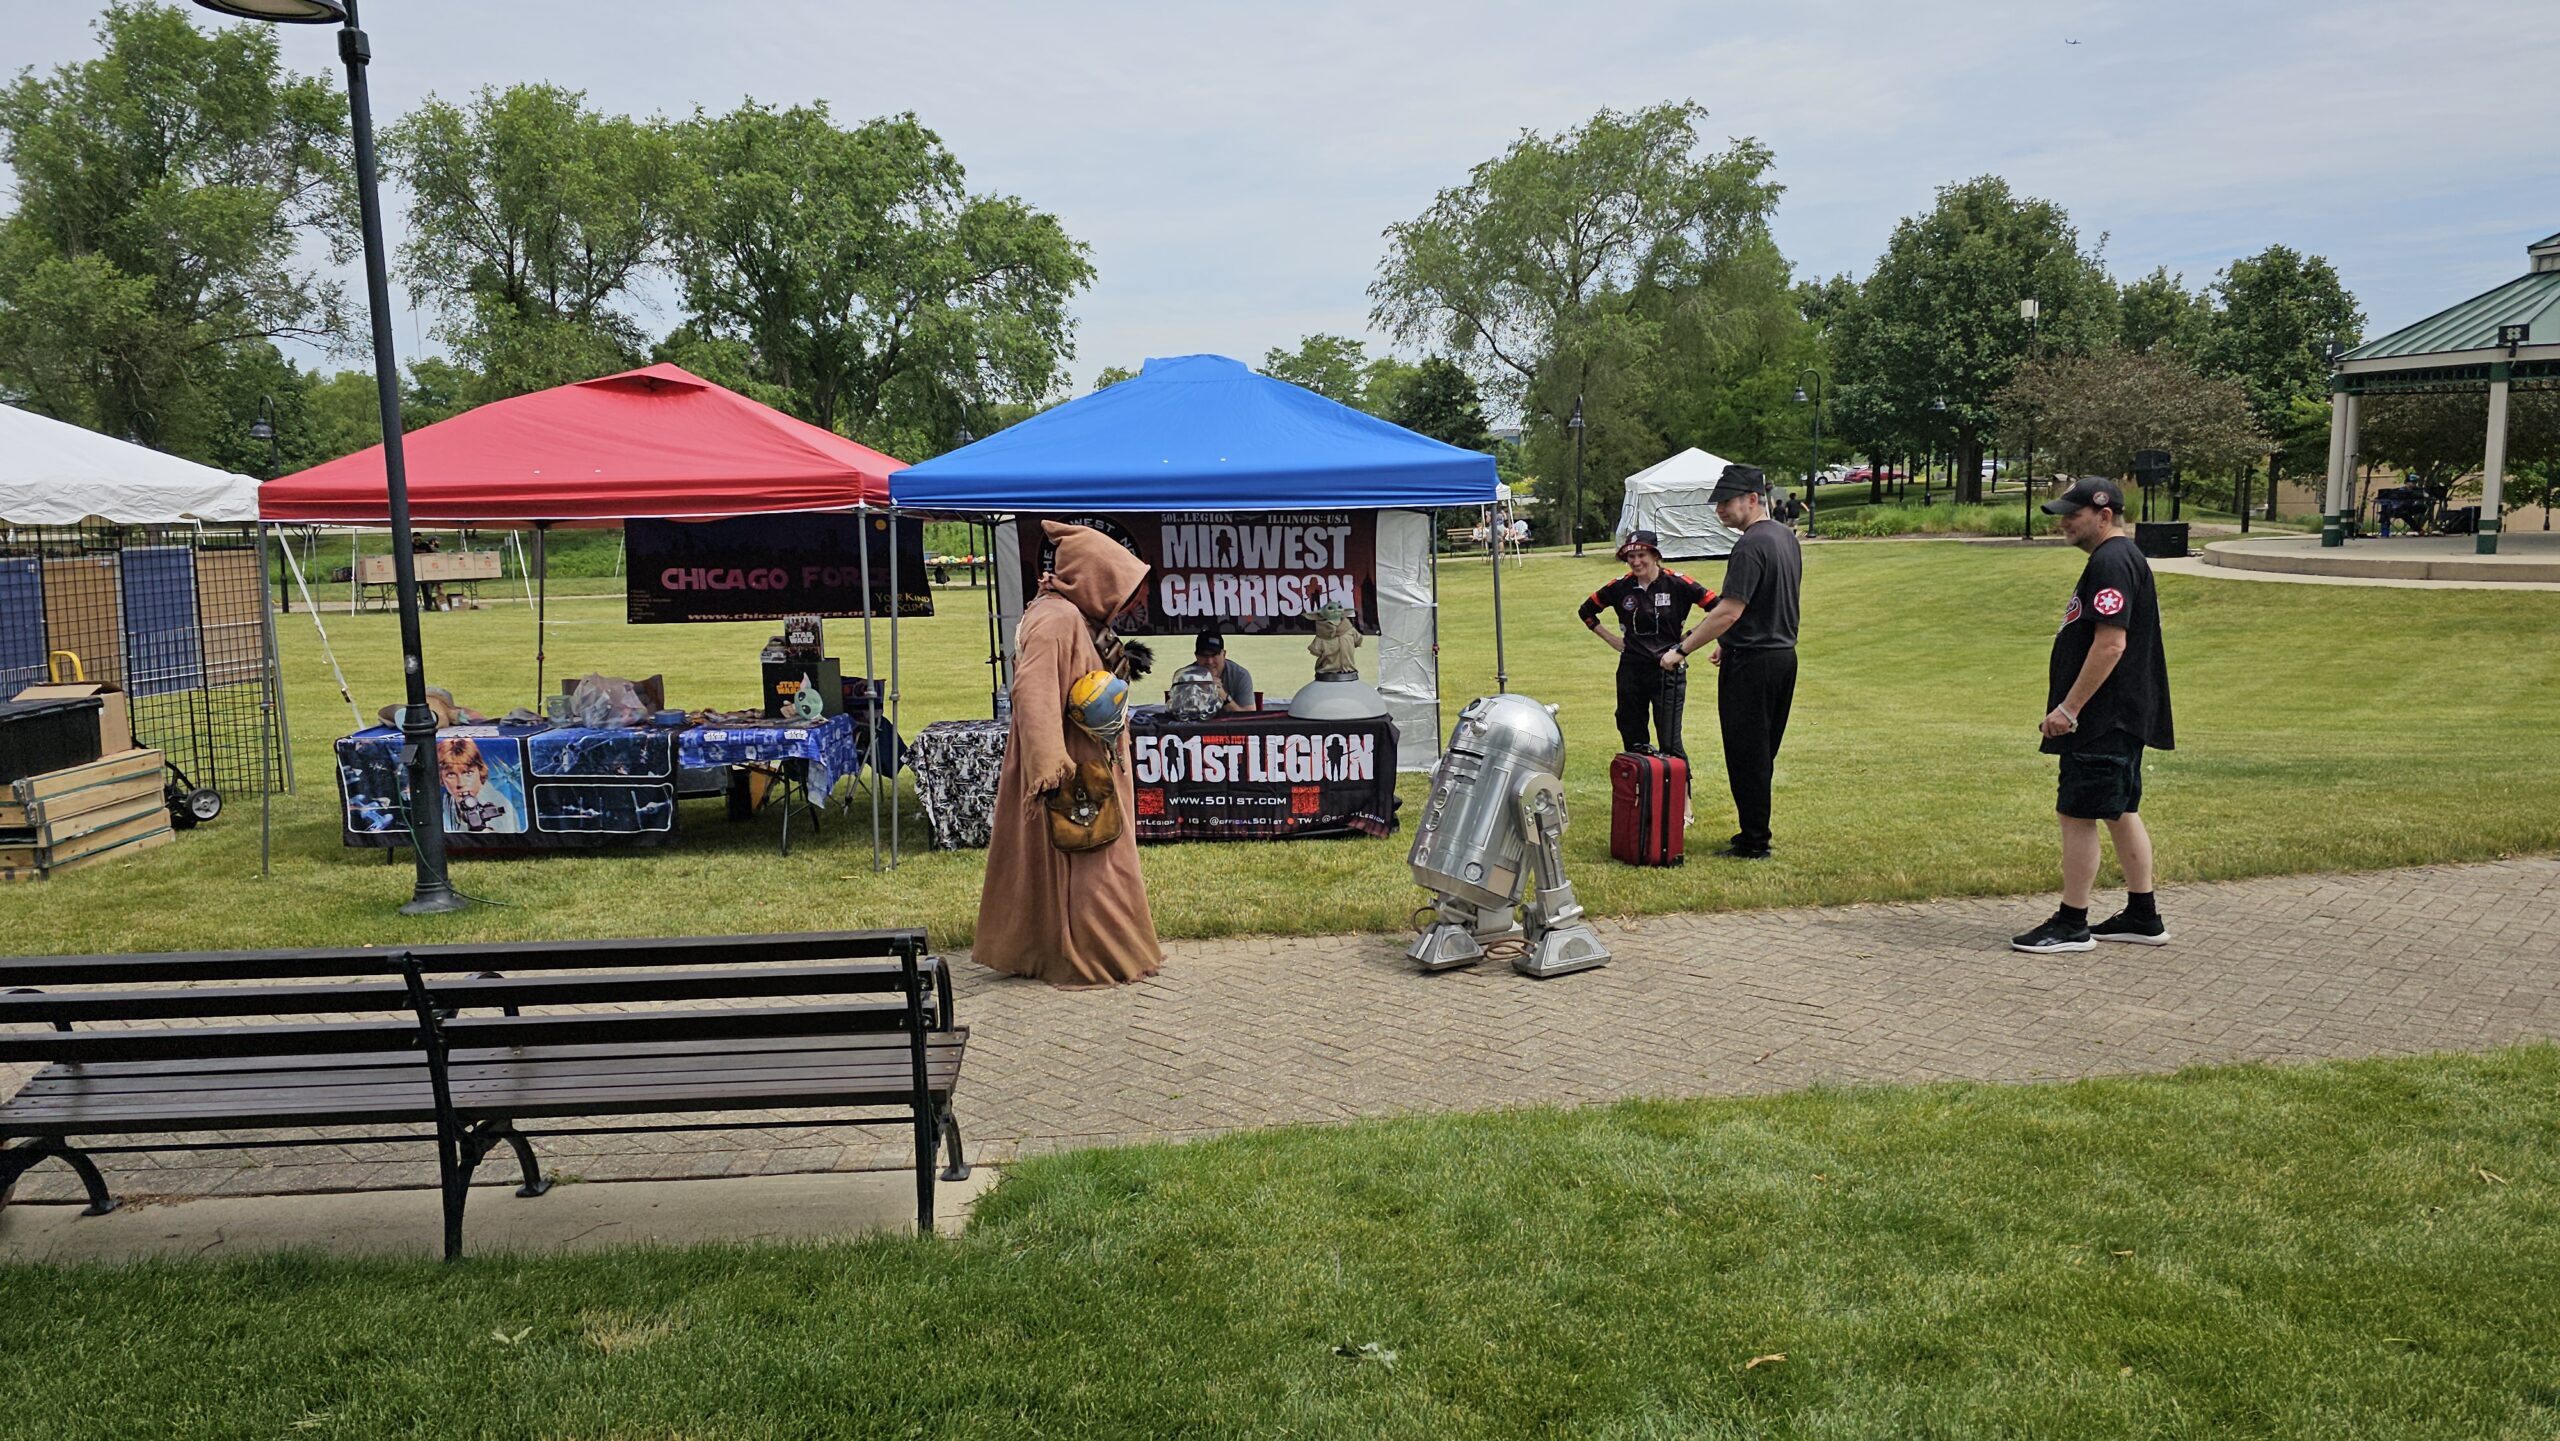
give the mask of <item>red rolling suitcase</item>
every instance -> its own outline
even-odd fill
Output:
[[[1611,854],[1618,861],[1635,865],[1668,866],[1684,863],[1687,764],[1680,758],[1654,753],[1621,753],[1612,760],[1610,771],[1612,793]]]

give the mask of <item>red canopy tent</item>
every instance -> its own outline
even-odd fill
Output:
[[[667,363],[494,402],[404,436],[411,514],[419,524],[607,524],[633,518],[698,519],[760,513],[844,510],[889,504],[888,476],[906,463],[756,402]],[[268,482],[260,491],[260,514],[269,523],[388,524],[387,489],[380,445]]]
[[[889,507],[888,476],[906,463],[788,415],[666,363],[490,403],[403,436],[410,514],[417,524],[532,527],[540,573],[541,535],[554,525],[609,526],[633,519],[705,520],[737,516]],[[269,523],[375,526],[389,524],[387,482],[380,445],[266,483],[259,492],[260,516]],[[536,704],[540,704],[547,658],[547,576],[537,603]],[[864,674],[871,674],[871,617],[865,609]],[[878,792],[873,789],[875,867],[878,862]]]

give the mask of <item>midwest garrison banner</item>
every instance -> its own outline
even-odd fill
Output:
[[[1363,634],[1378,635],[1375,511],[1312,511],[1241,514],[1212,512],[1070,515],[1046,517],[1092,528],[1120,543],[1150,565],[1146,602],[1138,617],[1117,627],[1125,633],[1168,634],[1213,629],[1229,634],[1312,633],[1315,612],[1330,601],[1343,606]],[[1036,518],[1024,517],[1017,528],[1025,596],[1031,594],[1054,558]]]

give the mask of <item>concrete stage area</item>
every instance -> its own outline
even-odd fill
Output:
[[[2241,571],[2346,581],[2402,580],[2482,584],[2546,584],[2560,587],[2560,532],[2508,531],[2499,536],[2499,554],[2488,556],[2475,554],[2475,538],[2468,535],[2354,539],[2339,547],[2323,548],[2317,534],[2218,540],[2206,545],[2202,558],[2207,565]]]

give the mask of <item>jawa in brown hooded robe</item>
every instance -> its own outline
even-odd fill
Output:
[[[1107,625],[1146,583],[1147,563],[1088,527],[1042,522],[1056,549],[1054,572],[1022,615],[1017,631],[1010,727],[995,806],[973,957],[994,970],[1070,987],[1130,982],[1156,973],[1163,959],[1139,863],[1126,732],[1107,748],[1069,720],[1066,696],[1076,680],[1092,670],[1118,668],[1121,658]],[[1042,796],[1068,780],[1076,763],[1112,758],[1124,830],[1116,841],[1097,850],[1068,854],[1051,845]]]

